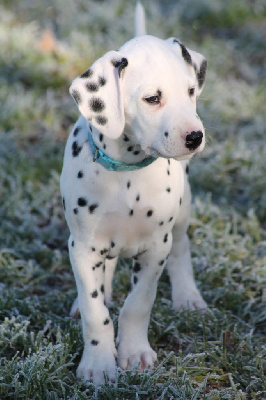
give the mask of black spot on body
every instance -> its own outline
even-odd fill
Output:
[[[77,157],[81,151],[82,150],[82,146],[79,146],[77,141],[74,141],[72,145],[72,153],[73,157]]]
[[[103,255],[107,253],[109,251],[107,250],[109,249],[105,248],[99,252],[101,253],[99,254]]]
[[[131,182],[129,180],[127,183],[127,188],[129,189],[131,185]]]
[[[95,112],[98,113],[103,111],[105,107],[105,105],[103,101],[99,98],[92,98],[89,103],[90,108]]]
[[[99,207],[100,206],[96,203],[94,204],[93,204],[89,206],[89,210],[90,214],[94,213],[95,209]]]
[[[104,285],[102,284],[100,288],[101,291],[104,295]]]
[[[77,204],[81,207],[83,207],[87,205],[87,200],[85,198],[81,197],[79,198],[78,199]]]
[[[77,90],[73,89],[71,92],[71,94],[73,97],[76,103],[79,105],[81,102],[82,101],[81,96],[79,92]]]
[[[162,226],[164,223],[162,220],[159,224],[159,226]]]
[[[137,201],[141,200],[140,199],[140,195],[137,195],[136,200]]]
[[[182,196],[180,199],[180,207],[182,203]]]
[[[80,77],[81,78],[88,78],[92,76],[93,75],[93,71],[90,69],[86,70]]]
[[[104,141],[103,140],[103,135],[104,134],[100,133],[99,138],[100,142]]]
[[[75,213],[73,214],[78,214],[78,208],[74,208],[73,212]]]
[[[169,133],[167,132],[165,132],[164,135],[166,137],[168,137]]]
[[[147,217],[151,217],[153,213],[153,210],[149,210],[147,213]]]
[[[134,264],[133,271],[136,273],[140,272],[141,268],[141,264],[139,262],[135,262]]]
[[[82,178],[83,176],[83,172],[81,171],[79,171],[77,175],[78,178]]]
[[[98,124],[104,126],[102,125],[106,125],[107,121],[108,121],[106,117],[101,116],[97,116],[95,119]]]
[[[111,242],[111,248],[114,248],[115,246],[115,244],[112,240]]]
[[[163,241],[165,244],[168,240],[168,234],[165,234]]]
[[[167,169],[167,174],[170,175],[170,171],[171,170]]]
[[[134,276],[133,281],[135,285],[138,281],[138,280],[137,276]]]
[[[189,165],[187,163],[186,168],[186,173],[188,176],[189,172]]]
[[[131,152],[133,150],[133,146],[129,146],[127,149],[128,152]]]
[[[103,149],[106,149],[106,144],[104,144],[103,147]]]
[[[63,205],[63,209],[66,210],[65,201],[64,196],[62,200]]]
[[[132,216],[133,214],[133,209],[131,209],[129,213],[129,216]]]
[[[98,292],[96,289],[93,293],[92,291],[91,297],[92,295],[92,298],[97,298],[98,294]]]
[[[71,244],[72,246],[73,248],[75,243],[74,242],[74,239]]]
[[[92,340],[91,343],[92,346],[97,346],[99,343],[100,342],[96,340]]]
[[[111,321],[107,318],[106,318],[103,323],[104,325],[108,325],[110,322]]]
[[[80,127],[76,127],[73,133],[74,136],[76,137],[81,129]]]
[[[173,220],[173,217],[169,217],[171,218],[167,221],[170,222]]]
[[[94,267],[98,268],[102,265],[102,261],[100,261],[94,265],[96,266]]]
[[[171,192],[171,191],[170,187],[169,187],[165,190],[169,193]]]
[[[161,260],[159,263],[160,267],[161,266],[163,265],[165,260]]]
[[[170,165],[170,159],[168,159],[168,165]]]
[[[86,89],[90,92],[94,92],[98,91],[99,87],[98,85],[92,82],[88,83],[86,83]]]
[[[90,249],[94,252],[96,250],[95,247],[93,247]]]
[[[125,134],[124,135],[123,140],[126,142],[130,141],[129,140],[128,136]]]
[[[133,153],[134,155],[138,155],[140,152],[141,151],[134,151]]]

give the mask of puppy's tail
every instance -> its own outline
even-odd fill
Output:
[[[145,12],[144,8],[139,0],[136,5],[135,14],[135,36],[141,36],[146,35],[146,29]]]

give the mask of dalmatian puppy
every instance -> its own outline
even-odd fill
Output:
[[[175,309],[182,307],[201,309],[207,307],[194,282],[188,238],[186,233],[189,222],[191,194],[187,177],[189,159],[204,148],[205,138],[203,125],[196,111],[196,100],[203,88],[207,64],[203,56],[186,48],[178,39],[170,38],[165,41],[152,36],[145,35],[136,37],[123,45],[118,51],[110,51],[100,58],[86,71],[74,80],[70,90],[81,114],[67,142],[61,179],[61,190],[66,219],[70,230],[69,253],[78,291],[78,300],[73,304],[72,315],[79,308],[81,316],[84,341],[84,352],[76,375],[83,380],[92,379],[96,385],[104,383],[105,379],[113,380],[116,372],[116,356],[119,367],[126,369],[138,364],[142,369],[152,367],[157,355],[150,346],[147,335],[150,313],[155,299],[158,279],[166,265],[171,280],[173,305]],[[118,256],[133,259],[132,288],[120,312],[116,351],[113,324],[108,310],[111,294],[111,280]]]

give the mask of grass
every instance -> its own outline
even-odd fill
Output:
[[[76,290],[67,252],[68,231],[64,218],[59,191],[59,180],[66,138],[77,116],[77,111],[68,93],[70,81],[106,51],[117,48],[133,36],[134,2],[85,0],[66,2],[58,0],[48,7],[42,1],[10,0],[2,2],[0,36],[2,55],[0,62],[0,222],[0,399],[178,399],[182,400],[203,399],[214,400],[219,399],[256,400],[266,399],[266,260],[265,95],[264,42],[265,30],[263,1],[233,0],[225,4],[222,0],[209,2],[185,1],[144,2],[147,12],[149,33],[164,38],[173,35],[179,37],[189,46],[203,53],[209,61],[207,81],[198,108],[207,130],[208,145],[203,154],[192,161],[190,178],[193,192],[192,218],[189,232],[197,283],[211,309],[204,315],[188,311],[172,312],[169,280],[165,273],[160,280],[157,299],[152,312],[149,333],[151,345],[159,353],[155,370],[118,372],[115,383],[95,388],[91,382],[86,386],[76,380],[75,371],[81,356],[82,344],[80,321],[71,319],[68,315]],[[111,312],[117,330],[118,313],[129,289],[131,275],[127,264],[121,259],[114,280],[114,300]],[[56,42],[43,35],[46,29],[55,31]]]

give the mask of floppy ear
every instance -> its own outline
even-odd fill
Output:
[[[81,113],[88,121],[105,135],[112,139],[118,138],[124,130],[125,120],[122,95],[121,90],[121,71],[126,67],[128,63],[126,58],[122,58],[116,51],[110,51],[98,60],[86,71],[80,76],[74,80],[70,88],[70,93],[78,106]]]
[[[174,38],[170,38],[166,40],[173,46],[173,50],[179,55],[182,56],[186,64],[191,75],[195,77],[197,84],[196,91],[196,95],[199,96],[203,88],[205,80],[207,68],[207,60],[201,54],[191,50],[186,47],[179,39]]]

